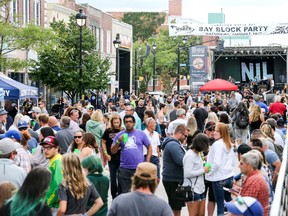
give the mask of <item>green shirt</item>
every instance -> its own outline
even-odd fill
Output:
[[[49,207],[54,208],[58,208],[59,206],[58,198],[57,193],[59,185],[62,181],[63,176],[62,174],[61,165],[61,161],[62,155],[58,153],[58,154],[53,157],[49,162],[49,170],[51,171],[52,175],[52,179],[50,183],[50,187],[46,194],[46,201]]]
[[[97,191],[101,197],[104,204],[103,205],[96,214],[93,215],[95,216],[107,216],[108,210],[108,197],[109,183],[109,179],[101,174],[97,174],[89,173],[87,177],[95,187]],[[95,203],[89,202],[88,201],[87,210]]]

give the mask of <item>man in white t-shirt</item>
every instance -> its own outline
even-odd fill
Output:
[[[187,95],[187,100],[186,104],[190,110],[193,100],[193,99],[190,92],[188,90]]]
[[[157,167],[157,171],[158,183],[160,180],[160,165],[159,161],[160,155],[160,148],[159,150],[160,142],[159,133],[158,133],[155,131],[156,127],[156,121],[151,117],[150,117],[145,120],[146,128],[143,132],[146,134],[152,146],[152,154],[150,160],[150,162],[156,165]],[[143,153],[146,160],[147,149],[145,148],[143,148]]]
[[[186,111],[184,109],[180,108],[178,109],[177,109],[176,113],[177,119],[169,123],[168,129],[167,132],[167,136],[172,136],[177,126],[180,124],[186,125],[187,121],[185,118],[186,118]]]

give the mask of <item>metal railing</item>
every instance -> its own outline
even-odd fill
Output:
[[[287,169],[288,146],[288,136],[285,143],[285,146],[283,152],[282,163],[278,177],[277,183],[274,196],[274,200],[273,200],[270,212],[270,216],[284,216],[288,215],[288,178],[286,173]]]

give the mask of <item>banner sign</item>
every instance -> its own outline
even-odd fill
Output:
[[[241,78],[242,82],[248,82],[252,80],[255,81],[255,80],[259,81],[262,80],[266,80],[270,78],[273,78],[273,74],[268,73],[273,67],[272,62],[270,61],[255,61],[251,62],[251,60],[247,59],[248,60],[243,60],[240,62],[241,68]]]
[[[168,18],[169,28],[169,35],[172,36],[198,35],[201,36],[249,36],[258,35],[281,34],[288,34],[288,23],[281,23],[275,24],[277,23],[267,24],[254,24],[256,23],[248,24],[205,24],[195,23],[195,20],[184,18],[171,16]]]
[[[207,46],[194,46],[189,48],[189,64],[190,80],[192,80],[192,82],[204,82],[208,80],[207,66],[208,48]]]

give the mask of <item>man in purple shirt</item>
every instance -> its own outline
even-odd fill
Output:
[[[147,148],[147,152],[146,161],[149,163],[152,152],[152,148],[149,140],[146,134],[142,131],[134,129],[135,123],[135,119],[133,115],[125,115],[123,120],[125,125],[126,129],[118,133],[114,139],[111,148],[111,153],[116,154],[120,146],[121,150],[120,162],[119,175],[119,179],[120,193],[126,193],[130,191],[131,185],[131,178],[134,174],[138,164],[144,161],[143,146]]]

